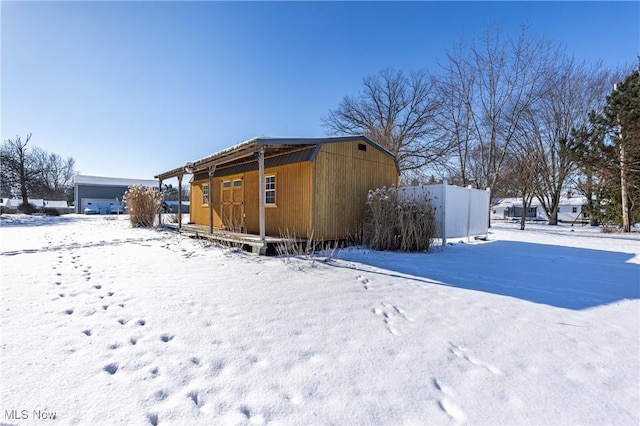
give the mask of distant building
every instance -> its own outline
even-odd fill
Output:
[[[57,210],[59,214],[65,214],[70,213],[70,208],[69,208],[66,200],[55,200],[35,199],[29,198],[28,203],[34,205],[37,213],[45,208],[49,208]],[[0,205],[2,208],[2,212],[7,213],[17,213],[19,206],[23,203],[23,199],[11,198],[1,198]]]
[[[167,200],[169,201],[164,201],[162,206],[165,212],[170,213],[177,213],[178,211],[178,205],[179,205],[178,201],[173,201]],[[184,213],[189,213],[190,202],[188,201],[182,201],[182,205],[181,212]]]
[[[587,213],[583,211],[583,206],[587,204],[587,198],[583,196],[574,196],[568,192],[566,197],[561,198],[559,203],[558,218],[558,222],[587,222],[589,219]],[[523,209],[523,202],[522,198],[503,198],[492,206],[491,215],[491,220],[498,220],[502,219],[507,220],[518,219],[521,217]],[[549,221],[538,198],[534,197],[527,212],[526,219],[532,221]]]
[[[83,213],[86,207],[90,205],[98,209],[100,214],[108,214],[110,211],[110,206],[121,204],[123,196],[130,186],[134,186],[157,187],[159,183],[155,180],[133,179],[122,178],[76,175],[74,178],[74,199],[75,213]]]

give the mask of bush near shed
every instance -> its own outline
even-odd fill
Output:
[[[29,203],[21,203],[18,207],[18,211],[21,213],[30,215],[36,212],[36,205]]]
[[[153,227],[162,202],[161,195],[155,188],[139,186],[131,186],[123,196],[123,200],[128,206],[131,225],[134,227]]]
[[[435,210],[430,199],[426,196],[421,199],[409,201],[399,200],[397,190],[394,186],[379,188],[374,191],[369,191],[367,205],[367,215],[363,228],[363,243],[368,247],[378,250],[429,251],[437,232],[437,226]]]

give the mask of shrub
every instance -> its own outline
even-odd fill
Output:
[[[410,201],[400,200],[396,187],[384,188],[369,191],[367,205],[367,217],[363,226],[363,243],[368,247],[379,250],[429,251],[437,231],[437,225],[435,211],[429,198],[425,196],[424,198]]]
[[[22,213],[30,215],[33,214],[36,210],[36,206],[34,205],[29,203],[25,204],[26,203],[22,203],[18,206],[18,210],[21,214]]]
[[[47,216],[59,216],[60,214],[57,209],[49,207],[45,207],[42,211],[43,214]]]
[[[135,227],[153,227],[161,205],[161,198],[160,194],[155,188],[140,186],[131,186],[124,195],[122,200],[128,205],[131,225]]]

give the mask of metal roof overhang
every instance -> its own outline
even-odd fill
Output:
[[[265,156],[270,157],[279,155],[301,149],[315,144],[309,140],[304,143],[278,143],[278,140],[271,141],[266,139],[253,139],[248,141],[193,162],[189,162],[182,166],[162,173],[155,176],[156,179],[164,180],[186,174],[195,174],[207,170],[213,166],[226,167],[256,159],[258,158],[254,156],[262,146],[266,148]]]
[[[205,171],[214,166],[226,167],[252,160],[261,147],[265,148],[265,158],[276,156],[313,146],[318,146],[328,142],[336,142],[358,140],[363,140],[390,156],[397,162],[396,157],[387,150],[375,142],[362,135],[351,136],[318,138],[278,138],[264,137],[254,138],[193,162],[189,162],[182,166],[154,176],[156,179],[163,180],[188,174],[193,174]]]

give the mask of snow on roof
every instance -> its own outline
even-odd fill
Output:
[[[572,196],[574,197],[567,198],[565,197],[561,198],[559,204],[561,205],[580,206],[586,204],[587,204],[587,198],[583,196]]]
[[[123,178],[91,176],[85,175],[75,175],[74,180],[75,184],[95,185],[104,186],[133,186],[137,185],[154,187],[158,185],[157,180]]]
[[[170,178],[178,175],[182,175],[184,170],[189,167],[197,171],[203,170],[207,165],[214,161],[228,160],[236,155],[247,156],[251,155],[254,149],[260,146],[279,146],[295,145],[299,146],[310,145],[319,145],[327,143],[342,142],[358,140],[364,140],[373,147],[390,156],[397,162],[396,156],[388,150],[376,142],[363,135],[353,135],[351,136],[311,137],[312,138],[296,137],[255,137],[217,152],[208,156],[194,161],[190,161],[185,165],[169,171],[158,174],[156,177],[163,178]]]
[[[41,206],[56,208],[67,208],[68,204],[66,200],[55,200],[35,199],[29,198],[28,200],[29,204],[31,204],[37,207],[43,207]],[[17,208],[22,203],[22,199],[14,198],[9,199],[3,197],[1,205],[4,207],[13,207]]]
[[[570,198],[564,197],[560,198],[559,205],[580,206],[586,204],[587,198],[583,196],[575,196]],[[493,206],[499,207],[503,207],[507,208],[514,207],[522,207],[523,202],[521,197],[517,197],[513,198],[504,198],[498,203]],[[541,204],[540,200],[536,197],[534,197],[531,202],[530,207],[540,206]]]
[[[168,200],[163,202],[169,206],[176,206],[178,205],[178,201],[172,200]],[[182,201],[182,205],[185,206],[189,206],[190,202],[188,201]]]
[[[46,207],[57,208],[67,208],[68,204],[66,200],[45,200],[45,203]]]

